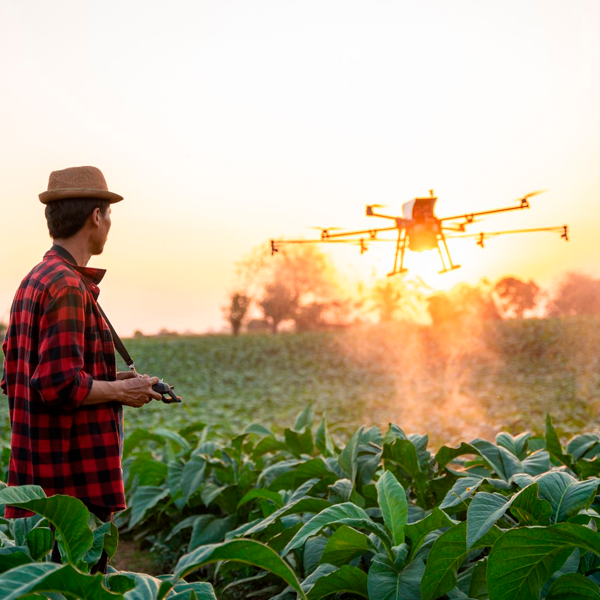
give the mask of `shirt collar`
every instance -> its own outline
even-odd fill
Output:
[[[51,248],[44,256],[44,258],[51,257],[57,257],[70,265],[75,270],[80,273],[86,278],[96,285],[100,283],[106,273],[106,269],[101,269],[89,267],[83,267],[78,265],[73,257],[66,249],[59,245],[54,244]]]

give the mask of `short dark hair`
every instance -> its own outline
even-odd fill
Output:
[[[51,202],[46,205],[45,214],[47,221],[50,236],[54,239],[65,239],[73,236],[83,227],[89,217],[96,208],[100,208],[102,215],[105,216],[110,203],[108,201],[94,198],[71,198]]]

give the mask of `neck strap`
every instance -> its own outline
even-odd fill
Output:
[[[101,314],[110,329],[114,344],[116,349],[125,362],[129,369],[135,372],[135,367],[134,362],[114,328],[103,310],[100,305],[96,301],[96,303]]]

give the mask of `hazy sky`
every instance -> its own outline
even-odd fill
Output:
[[[439,216],[502,206],[532,190],[550,189],[532,201],[533,209],[481,223],[484,230],[571,224],[572,241],[567,245],[556,236],[540,234],[492,240],[482,252],[473,241],[459,241],[451,247],[464,268],[443,280],[432,274],[438,268],[437,257],[407,257],[408,266],[419,266],[433,287],[514,273],[547,284],[567,268],[599,274],[600,158],[600,1],[482,1],[285,0],[137,1],[128,0],[0,2],[0,216],[4,240],[0,274],[0,319],[6,318],[17,284],[51,244],[38,194],[45,189],[50,171],[89,163],[103,169],[110,189],[126,197],[113,210],[113,227],[104,253],[89,264],[108,268],[100,299],[117,329],[127,334],[138,328],[150,333],[162,328],[201,331],[222,325],[220,308],[233,285],[234,261],[271,237],[311,236],[310,226],[374,227],[375,220],[364,221],[364,204],[382,203],[399,212],[402,202],[436,189]],[[343,270],[385,275],[392,263],[392,247],[364,254],[335,249],[330,252]]]

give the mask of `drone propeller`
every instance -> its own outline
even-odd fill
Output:
[[[321,239],[324,240],[330,237],[330,231],[343,229],[342,228],[336,227],[329,227],[325,228],[319,227],[307,227],[310,229],[315,229],[320,231],[321,233]]]
[[[532,192],[524,196],[519,200],[526,200],[531,197],[547,192],[549,190],[539,190]]]
[[[467,218],[467,222],[457,223],[449,223],[450,227],[443,226],[444,231],[445,230],[462,232],[466,232],[466,226],[483,221],[483,219]]]

